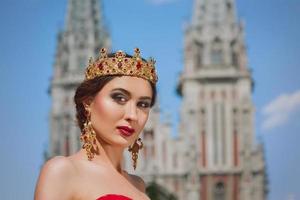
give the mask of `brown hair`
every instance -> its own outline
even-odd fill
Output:
[[[83,81],[77,88],[75,93],[74,100],[76,108],[76,116],[78,125],[81,131],[83,130],[84,123],[86,122],[87,118],[85,108],[83,103],[89,100],[94,98],[97,94],[108,82],[112,80],[116,77],[120,77],[120,75],[108,75],[106,76],[102,76],[94,78],[95,79],[87,80]],[[156,93],[157,93],[155,85],[149,81],[150,84],[152,89],[152,96],[151,107],[155,104],[156,98]]]

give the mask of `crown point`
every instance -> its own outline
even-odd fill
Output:
[[[138,61],[140,58],[140,52],[139,48],[135,48],[134,51],[134,56]]]
[[[107,52],[106,48],[101,48],[100,53],[100,58],[102,59],[107,58]]]

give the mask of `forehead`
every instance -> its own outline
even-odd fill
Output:
[[[100,92],[100,93],[104,92],[108,92],[115,89],[120,88],[127,90],[132,96],[141,97],[141,96],[146,97],[152,97],[152,89],[150,84],[148,81],[141,78],[130,76],[123,76],[119,77],[116,77],[107,83]]]

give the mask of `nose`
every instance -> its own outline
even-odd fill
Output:
[[[137,105],[136,107],[135,103],[131,102],[133,103],[128,103],[126,108],[125,115],[125,119],[129,121],[136,121],[138,119],[137,114],[138,110],[137,109]]]

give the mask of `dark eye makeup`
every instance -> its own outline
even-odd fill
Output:
[[[123,94],[118,92],[113,93],[111,94],[111,98],[118,103],[125,104],[123,103],[127,103],[126,102],[128,98],[127,99],[126,95]]]
[[[150,108],[150,102],[146,101],[140,101],[140,103],[139,101],[137,105],[142,108]]]
[[[123,105],[129,100],[130,96],[129,92],[123,89],[117,89],[113,91],[110,96],[111,96],[112,99],[119,104]],[[147,97],[141,97],[141,99],[137,102],[137,106],[143,109],[146,109],[151,107],[151,98]]]

